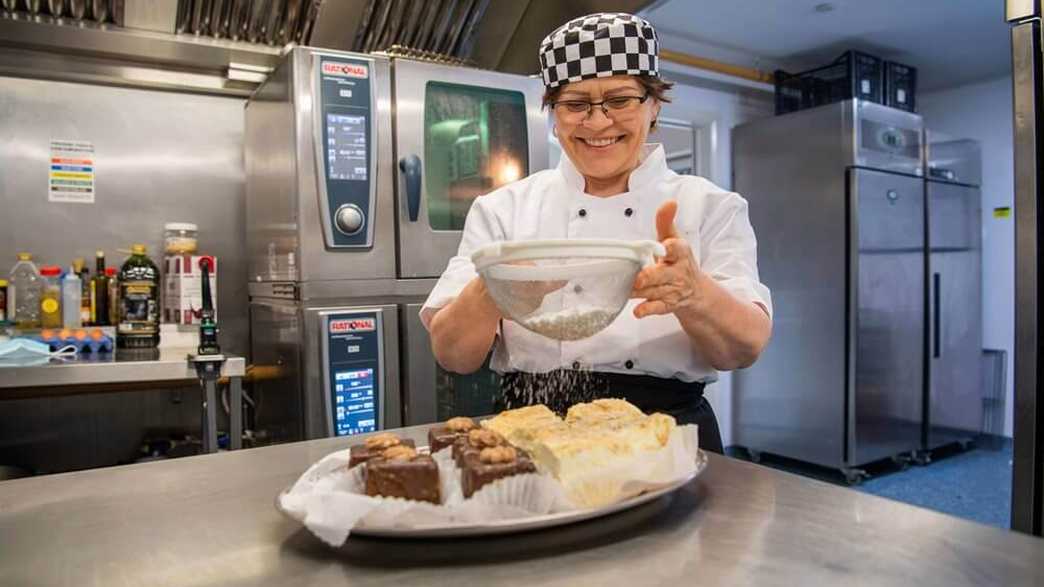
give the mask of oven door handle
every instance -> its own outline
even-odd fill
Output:
[[[411,222],[416,222],[419,216],[421,192],[422,164],[420,159],[416,154],[411,154],[399,160],[399,166],[401,171],[405,177],[405,189],[409,220]]]

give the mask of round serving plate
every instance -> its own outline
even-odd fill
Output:
[[[484,536],[517,533],[566,525],[609,515],[645,504],[677,490],[699,476],[707,468],[708,460],[705,452],[699,449],[695,469],[691,475],[663,487],[643,493],[620,502],[601,507],[521,518],[493,521],[481,524],[459,524],[424,526],[411,528],[389,527],[357,526],[351,530],[351,535],[388,538],[450,538]],[[276,508],[288,518],[300,523],[280,506],[281,493],[275,500]]]

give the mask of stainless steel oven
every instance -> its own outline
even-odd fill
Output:
[[[251,350],[253,363],[277,366],[280,378],[258,386],[257,428],[270,432],[273,441],[348,434],[491,410],[497,379],[489,370],[462,377],[441,371],[431,354],[428,334],[419,320],[419,308],[458,246],[467,211],[476,197],[547,166],[546,119],[540,108],[541,83],[534,78],[404,59],[295,47],[246,105],[247,232],[250,280]]]

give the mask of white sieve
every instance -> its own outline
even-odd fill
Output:
[[[558,340],[577,340],[588,337],[607,327],[626,305],[635,277],[642,266],[653,262],[655,255],[662,256],[666,254],[664,247],[655,241],[632,241],[601,239],[556,239],[550,240],[499,242],[482,247],[472,254],[472,260],[484,280],[492,298],[502,313],[531,331]]]

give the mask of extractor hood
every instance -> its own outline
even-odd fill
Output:
[[[536,74],[538,44],[546,34],[570,19],[593,12],[635,12],[656,3],[652,0],[59,0],[0,0],[0,75],[80,79],[110,83],[192,89],[208,92],[246,94],[277,64],[286,45],[301,44],[330,49],[365,52],[386,51],[513,73]]]
[[[320,6],[310,42],[311,46],[362,52],[386,50],[395,45],[415,51],[444,56],[483,68],[513,73],[536,73],[538,69],[537,52],[540,41],[549,33],[572,18],[596,12],[626,12],[635,13],[653,3],[649,0],[328,0]]]

